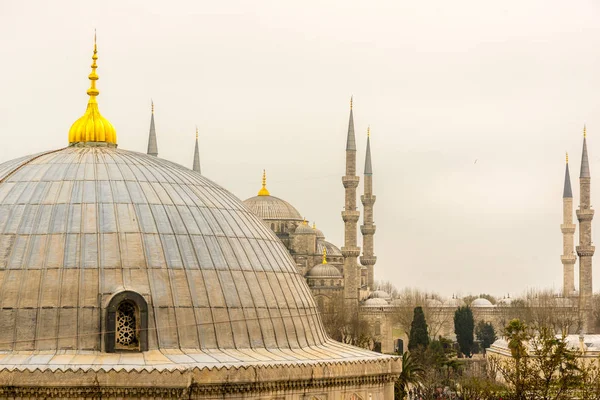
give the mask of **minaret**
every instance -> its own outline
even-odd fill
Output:
[[[357,245],[357,224],[360,212],[357,209],[356,192],[359,182],[359,178],[356,174],[356,147],[353,118],[352,99],[350,100],[350,111],[346,150],[346,165],[345,174],[342,178],[343,185],[345,189],[345,207],[342,216],[345,228],[344,233],[344,245],[341,249],[344,259],[344,301],[349,310],[355,309],[358,305],[359,287],[360,279],[357,258],[360,254],[360,249]]]
[[[374,235],[376,228],[373,222],[373,206],[376,200],[376,196],[372,193],[372,170],[370,144],[370,128],[367,129],[367,141],[364,174],[364,193],[361,197],[361,201],[363,205],[363,224],[360,228],[363,236],[363,254],[360,258],[361,264],[367,267],[367,285],[372,291],[374,288],[374,267],[377,258],[374,254]]]
[[[592,258],[596,248],[592,245],[591,228],[591,224],[593,217],[595,211],[591,209],[590,200],[590,173],[586,139],[586,130],[584,125],[584,135],[580,175],[580,204],[579,208],[576,212],[579,223],[579,244],[576,249],[579,260],[579,313],[583,333],[590,333],[593,328],[592,291]]]
[[[151,117],[149,133],[147,153],[149,155],[156,156],[154,157],[158,156],[157,142],[155,126],[154,117],[154,105],[152,100],[151,105]]]
[[[196,136],[195,147],[193,163],[193,171],[195,171],[199,173],[201,173],[200,161],[199,156],[198,136],[198,129],[196,126]]]
[[[573,222],[573,200],[568,161],[568,152],[566,155],[566,163],[563,196],[563,223],[561,226],[561,231],[563,235],[563,254],[560,259],[563,265],[563,297],[571,297],[575,291],[574,276],[574,265],[576,261],[576,256],[574,252],[574,234],[576,226]]]

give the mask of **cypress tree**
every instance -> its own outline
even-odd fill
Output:
[[[413,319],[411,325],[408,347],[409,351],[419,350],[424,350],[428,347],[429,343],[428,328],[422,308],[419,306],[414,308],[414,312]]]
[[[470,358],[474,347],[474,320],[472,312],[469,306],[459,307],[455,312],[454,319],[455,332],[461,353]]]

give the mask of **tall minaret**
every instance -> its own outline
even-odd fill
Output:
[[[363,236],[363,254],[360,258],[361,264],[367,267],[367,286],[374,291],[374,267],[377,258],[374,254],[374,235],[376,228],[373,222],[373,206],[376,200],[376,196],[372,192],[372,170],[370,144],[370,128],[367,129],[367,141],[364,174],[364,195],[361,196],[361,201],[363,205],[363,224],[360,228]]]
[[[344,245],[341,249],[344,259],[344,301],[349,310],[355,309],[358,306],[359,288],[360,279],[357,258],[360,254],[360,249],[357,245],[357,224],[360,212],[357,209],[356,192],[359,182],[359,178],[356,174],[356,146],[353,117],[352,102],[351,98],[350,105],[350,111],[346,150],[346,165],[345,174],[342,178],[343,185],[345,189],[345,207],[342,216],[345,228],[344,233]]]
[[[576,212],[579,223],[579,244],[576,249],[579,260],[579,311],[582,328],[582,333],[590,333],[593,328],[592,297],[592,258],[596,248],[592,245],[591,228],[591,224],[593,217],[595,211],[591,209],[590,200],[590,173],[586,139],[586,130],[584,125],[584,135],[580,175],[580,204],[579,208]]]
[[[561,226],[561,231],[563,235],[563,254],[560,259],[563,265],[563,297],[571,297],[575,291],[574,274],[574,265],[576,261],[576,256],[574,252],[574,234],[576,226],[573,222],[573,200],[568,161],[568,152],[566,155],[566,164],[563,197],[563,223]]]
[[[193,171],[195,171],[199,173],[201,173],[200,161],[199,156],[198,136],[198,129],[196,126],[196,135],[195,146],[193,164]]]
[[[157,156],[158,156],[157,141],[155,128],[154,115],[154,105],[152,100],[151,107],[151,118],[149,134],[147,153],[148,155]]]

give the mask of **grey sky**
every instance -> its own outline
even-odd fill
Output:
[[[116,126],[120,148],[146,152],[151,97],[155,100],[159,156],[191,167],[195,127],[199,126],[203,173],[243,199],[257,194],[262,169],[266,167],[270,193],[289,201],[335,243],[342,244],[343,168],[349,97],[353,93],[360,166],[362,172],[367,125],[371,124],[374,178],[377,266],[376,279],[389,279],[399,287],[412,286],[444,293],[519,293],[529,287],[561,287],[561,203],[565,151],[569,151],[575,201],[578,205],[578,180],[583,124],[587,123],[592,179],[592,206],[600,204],[600,3],[592,1],[346,1],[97,1],[4,1],[0,1],[0,131],[4,140],[0,150],[0,161],[66,145],[68,128],[84,111],[94,28],[98,28],[100,111]],[[596,256],[595,289],[600,285],[600,260]],[[594,237],[599,234],[600,216],[595,216]]]

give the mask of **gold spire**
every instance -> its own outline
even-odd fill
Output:
[[[568,157],[568,152],[566,152],[566,162],[568,165],[569,155]]]
[[[368,126],[367,133],[368,137],[370,137],[370,126]]]
[[[198,138],[198,128],[196,125],[196,141]]]
[[[313,230],[316,230],[316,224],[314,221],[312,226]]]
[[[586,126],[584,123],[583,134],[584,138],[586,138]]]
[[[350,108],[352,111],[353,105],[353,96],[351,96],[350,103]]]
[[[110,122],[100,114],[96,98],[100,94],[96,86],[96,82],[99,78],[96,72],[97,66],[96,62],[98,58],[97,54],[96,33],[94,34],[94,47],[92,59],[93,61],[91,66],[92,70],[88,77],[90,81],[90,87],[87,91],[89,98],[87,108],[83,116],[73,123],[69,131],[69,144],[91,142],[105,142],[109,144],[116,145],[116,130]]]
[[[303,219],[303,224],[304,226],[308,226],[308,222],[304,217]]]
[[[151,113],[154,114],[154,104],[152,99],[151,102]]]
[[[259,190],[258,195],[259,196],[270,196],[270,194],[266,187],[266,170],[263,170],[262,183],[262,188]]]
[[[322,264],[327,264],[327,251],[325,247],[323,247],[323,251]]]

